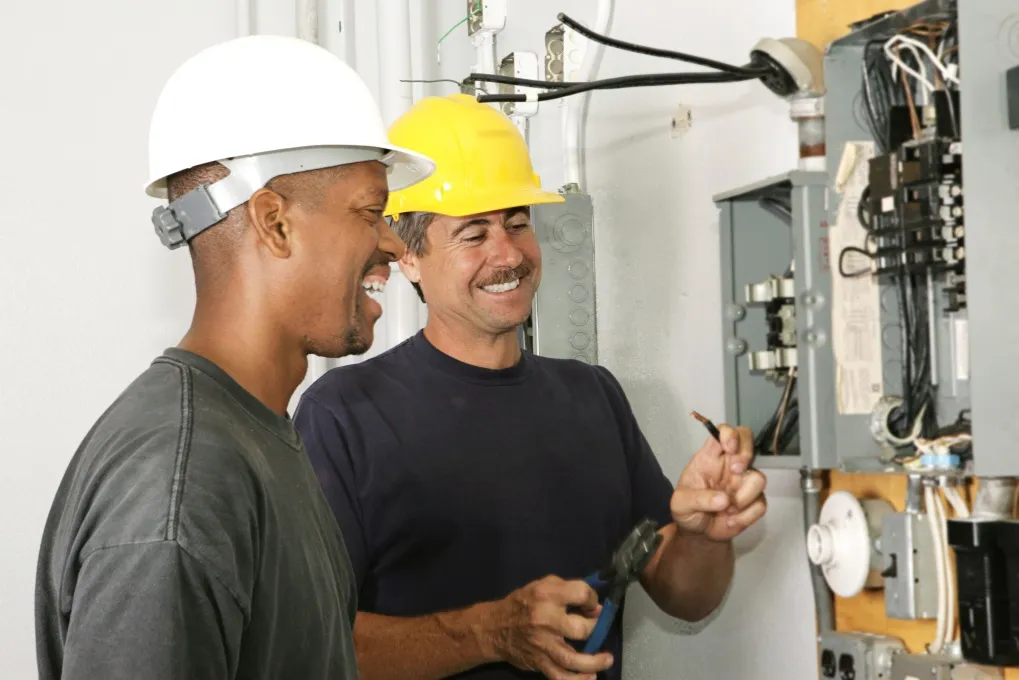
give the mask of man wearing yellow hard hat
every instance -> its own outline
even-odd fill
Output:
[[[359,607],[354,634],[363,678],[517,678],[543,674],[549,678],[621,677],[621,617],[617,615],[599,652],[583,653],[585,640],[598,634],[599,596],[583,578],[604,567],[634,526],[646,517],[660,523],[661,544],[638,575],[653,600],[667,613],[692,621],[703,619],[719,605],[734,571],[731,540],[765,513],[764,476],[747,469],[753,444],[749,431],[726,426],[695,455],[675,488],[662,472],[631,411],[621,386],[606,368],[537,356],[521,350],[516,329],[527,319],[541,276],[541,250],[530,220],[529,206],[563,201],[561,196],[541,190],[521,134],[503,113],[463,95],[423,99],[390,128],[391,141],[436,160],[436,172],[423,183],[392,193],[386,210],[408,250],[400,265],[428,305],[428,322],[422,333],[370,361],[331,371],[307,391],[294,418],[340,526],[358,583]]]

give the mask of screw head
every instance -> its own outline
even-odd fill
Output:
[[[728,352],[734,355],[741,355],[747,350],[747,344],[744,340],[737,338],[730,338],[725,345]]]
[[[745,316],[746,310],[743,306],[735,303],[729,304],[726,309],[726,315],[728,319],[736,321],[742,320]]]

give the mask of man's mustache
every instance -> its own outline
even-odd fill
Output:
[[[507,283],[515,280],[522,279],[534,271],[534,266],[530,261],[525,259],[521,264],[513,268],[505,268],[497,270],[487,279],[479,284],[479,287],[483,287]]]

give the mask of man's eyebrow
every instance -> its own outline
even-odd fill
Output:
[[[491,219],[488,217],[479,217],[468,220],[457,226],[453,231],[450,238],[455,238],[465,230],[472,226],[491,226]]]
[[[511,208],[504,211],[504,221],[507,221],[513,217],[522,214],[529,218],[530,216],[530,211],[528,207],[524,206],[519,206]]]
[[[355,195],[354,201],[357,203],[380,203],[384,206],[388,201],[389,194],[388,189],[372,188]]]

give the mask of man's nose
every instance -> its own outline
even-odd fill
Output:
[[[494,229],[490,231],[489,244],[490,249],[489,256],[490,263],[496,267],[514,268],[520,265],[524,258],[522,251],[518,248],[513,238],[504,229]]]
[[[382,217],[378,230],[379,238],[378,250],[389,257],[389,261],[396,261],[402,258],[406,249],[405,245],[396,233],[392,229],[388,220]]]

